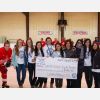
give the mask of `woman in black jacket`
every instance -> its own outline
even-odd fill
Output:
[[[65,47],[66,47],[64,51],[65,53],[65,58],[77,58],[77,56],[75,50],[74,48],[73,50],[73,42],[70,40],[66,40]],[[76,79],[67,79],[67,88],[76,88]]]
[[[100,88],[100,51],[99,47],[95,42],[93,45],[92,55],[93,57],[93,69],[92,69],[94,80],[95,88]]]
[[[84,61],[83,57],[84,59],[83,52],[83,40],[82,39],[78,39],[75,45],[77,57],[79,58],[78,65],[78,70],[77,77],[77,81],[76,85],[77,83],[77,88],[81,88],[81,84],[82,76],[84,69]]]

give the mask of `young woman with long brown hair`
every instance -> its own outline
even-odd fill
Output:
[[[16,73],[17,73],[17,81],[18,81],[18,84],[20,88],[23,88],[23,85],[26,77],[26,65],[27,65],[27,56],[25,51],[25,48],[23,47],[23,40],[22,39],[19,39],[17,40],[16,47],[14,48],[14,50],[13,50],[13,55],[12,55],[12,63],[13,65],[16,68]],[[21,73],[22,72],[22,73]],[[21,74],[22,74],[22,75]],[[21,77],[22,76],[22,77]]]

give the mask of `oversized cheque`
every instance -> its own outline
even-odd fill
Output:
[[[54,78],[58,78],[73,79],[77,79],[77,75],[78,63],[78,59],[70,58],[58,58],[44,57],[37,57],[36,62],[36,77],[41,77]]]

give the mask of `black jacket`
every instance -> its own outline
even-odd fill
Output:
[[[68,58],[78,58],[76,52],[77,51],[73,51],[71,48],[70,50],[66,49],[64,51],[65,53],[65,57]]]
[[[84,65],[84,59],[82,58],[80,58],[81,53],[81,49],[77,48],[76,49],[76,54],[78,59],[79,57],[78,65],[81,69]],[[83,53],[83,52],[82,51],[82,53]]]
[[[100,69],[100,49],[99,52],[98,50],[94,56],[93,61],[93,68],[96,69]]]

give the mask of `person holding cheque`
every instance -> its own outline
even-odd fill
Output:
[[[44,48],[43,47],[44,52],[44,56],[47,57],[52,57],[54,50],[54,46],[52,44],[52,39],[49,37],[47,37],[46,40],[46,44]],[[54,80],[54,78],[51,78],[50,87],[51,88],[53,88]],[[47,86],[47,77],[44,81],[44,88],[48,87]]]
[[[36,61],[36,57],[44,57],[44,54],[41,41],[39,41],[36,43],[35,50],[35,59],[34,57],[33,61]],[[35,83],[35,87],[38,88],[42,88],[43,84],[43,82],[45,78],[41,77],[38,77]]]
[[[68,58],[77,58],[76,51],[77,50],[73,49],[73,42],[70,40],[66,40],[65,47],[66,47],[64,51],[65,53],[65,57]],[[67,88],[76,88],[77,82],[77,80],[75,79],[67,79]]]
[[[54,50],[53,55],[54,59],[55,57],[59,57],[64,58],[64,52],[63,51],[60,43],[57,43],[55,46],[55,52]],[[55,80],[55,84],[56,88],[61,88],[63,84],[63,79],[57,78]]]

